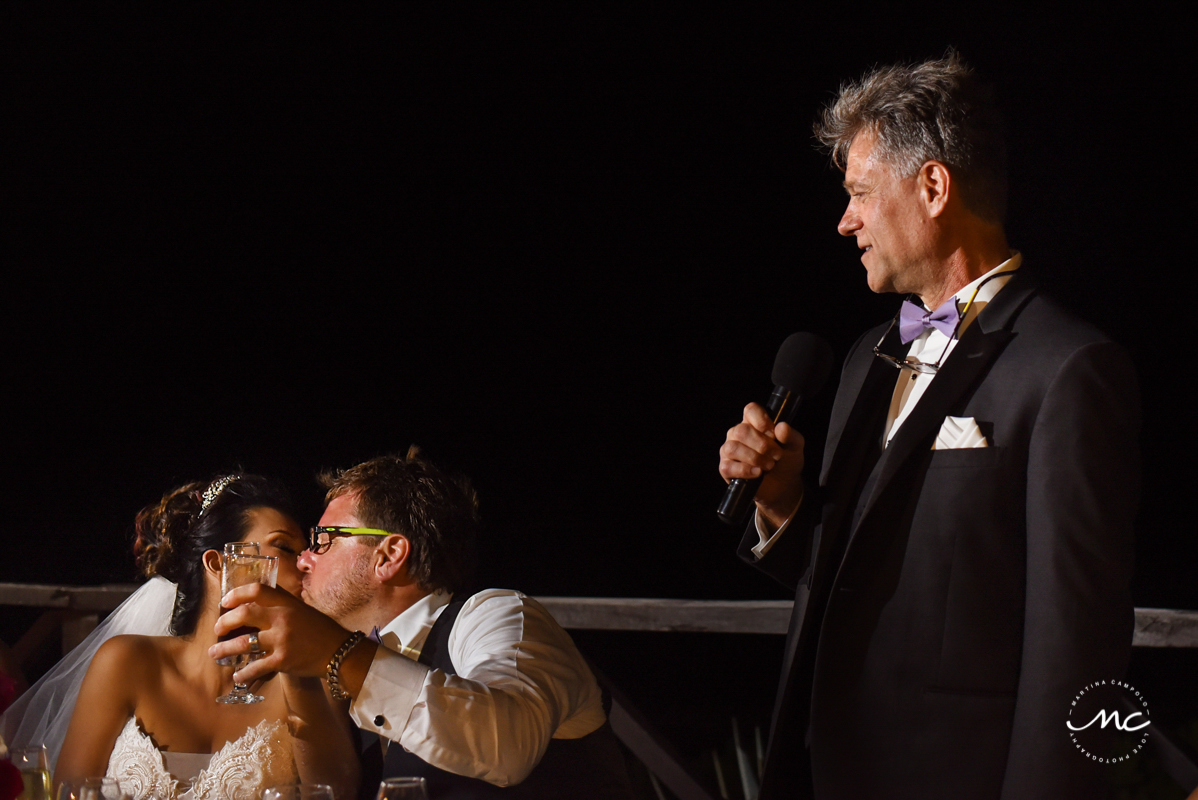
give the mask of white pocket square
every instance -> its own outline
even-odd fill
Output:
[[[933,450],[980,448],[989,447],[988,443],[978,426],[975,419],[971,417],[957,417],[947,416],[944,421],[933,445]]]

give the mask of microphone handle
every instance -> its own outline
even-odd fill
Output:
[[[743,520],[748,510],[752,507],[754,498],[762,479],[762,477],[751,479],[734,479],[728,485],[717,511],[720,520],[729,525],[737,524]],[[799,394],[782,386],[775,386],[766,407],[767,412],[773,419],[775,426],[781,422],[790,423],[801,400]]]

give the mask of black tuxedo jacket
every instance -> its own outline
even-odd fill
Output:
[[[864,333],[845,362],[831,420],[818,491],[809,491],[796,520],[760,562],[748,550],[758,539],[752,523],[741,545],[741,555],[795,589],[796,596],[760,798],[801,798],[813,788],[817,798],[1078,798],[1095,796],[1098,769],[1073,747],[1065,724],[1072,697],[1093,680],[1121,678],[1129,658],[1134,615],[1129,593],[1138,484],[1138,389],[1127,353],[1039,293],[1025,266],[995,297],[965,333],[889,446],[882,450],[881,436],[898,371],[871,352],[886,326]],[[988,448],[933,451],[932,445],[945,416],[974,417],[990,443]],[[895,331],[882,348],[893,355],[903,353]]]

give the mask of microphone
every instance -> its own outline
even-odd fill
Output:
[[[781,345],[776,356],[772,374],[774,388],[766,407],[767,413],[772,417],[775,426],[781,422],[790,423],[803,400],[818,391],[824,384],[832,368],[833,356],[830,345],[822,338],[806,332],[798,332],[790,335]],[[730,483],[717,510],[718,517],[727,524],[736,524],[742,520],[751,505],[762,478],[734,479]]]

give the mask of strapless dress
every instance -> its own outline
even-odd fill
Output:
[[[293,755],[293,742],[285,722],[264,720],[213,754],[164,753],[156,748],[151,740],[141,729],[136,719],[131,716],[114,744],[106,775],[120,781],[123,790],[137,800],[257,800],[266,787],[298,781],[298,775]]]

